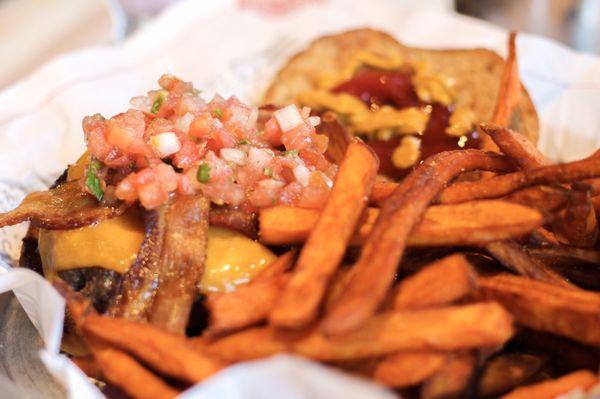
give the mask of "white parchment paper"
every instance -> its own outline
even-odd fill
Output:
[[[408,45],[436,48],[464,47],[486,47],[505,55],[506,32],[487,23],[445,12],[400,7],[392,0],[315,1],[286,14],[270,15],[240,8],[235,1],[190,1],[180,2],[121,45],[114,47],[97,47],[62,56],[45,65],[31,76],[0,93],[0,212],[15,207],[27,192],[44,188],[60,174],[67,164],[75,161],[84,149],[81,122],[83,117],[97,112],[110,116],[127,108],[129,99],[154,87],[159,76],[166,71],[192,82],[209,96],[216,92],[226,95],[235,94],[247,101],[256,101],[272,75],[287,58],[318,36],[350,28],[368,26],[386,30]],[[539,111],[541,120],[540,148],[554,160],[565,161],[587,155],[600,146],[600,60],[592,55],[578,53],[549,40],[524,34],[519,37],[518,47],[521,76]],[[282,356],[272,359],[234,366],[185,393],[184,398],[222,398],[226,399],[278,397],[293,398],[391,398],[392,394],[373,384],[298,358]],[[71,398],[98,398],[102,395],[68,359],[58,354],[62,326],[64,302],[45,280],[28,270],[9,270],[15,264],[26,225],[0,230],[0,292],[13,289],[47,346],[40,356],[48,368],[66,387]]]

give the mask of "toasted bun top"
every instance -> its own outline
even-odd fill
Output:
[[[321,77],[326,74],[331,75],[341,70],[352,60],[358,51],[370,53],[382,57],[403,59],[408,64],[426,62],[430,70],[444,75],[455,82],[454,89],[457,94],[455,105],[471,109],[479,121],[489,121],[492,116],[499,88],[504,61],[497,53],[486,49],[449,50],[436,50],[413,48],[402,45],[386,33],[370,29],[358,29],[316,39],[303,51],[292,57],[280,70],[266,92],[263,102],[279,105],[296,102],[299,94],[317,88]],[[523,87],[523,94],[513,115],[511,127],[523,134],[535,143],[538,137],[538,120],[536,111],[527,91]]]

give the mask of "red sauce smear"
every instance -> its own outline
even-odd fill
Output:
[[[383,105],[389,105],[399,109],[420,106],[431,106],[431,114],[426,128],[421,137],[421,156],[420,161],[439,152],[464,148],[478,148],[479,142],[476,131],[468,135],[464,147],[458,146],[459,138],[445,134],[445,130],[448,125],[452,110],[445,106],[437,103],[429,104],[420,101],[414,88],[411,74],[405,72],[372,70],[367,69],[359,72],[349,80],[342,83],[333,89],[332,93],[348,93],[360,99],[373,110]],[[380,159],[380,172],[390,177],[399,179],[407,175],[413,168],[400,169],[395,167],[391,161],[391,157],[394,150],[400,143],[401,137],[396,137],[389,140],[368,140],[368,144],[374,149]]]

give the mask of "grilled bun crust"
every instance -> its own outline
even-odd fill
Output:
[[[325,74],[332,75],[341,70],[354,58],[357,52],[366,52],[385,58],[398,57],[410,64],[425,61],[430,69],[455,81],[454,89],[457,94],[454,104],[458,107],[467,107],[472,110],[478,121],[489,121],[492,116],[499,88],[504,61],[497,53],[486,49],[436,50],[415,48],[404,46],[386,33],[371,29],[358,29],[316,39],[303,51],[292,57],[280,70],[264,95],[263,102],[280,105],[296,102],[298,94],[317,88],[320,78]],[[521,133],[536,144],[538,137],[538,119],[536,110],[524,86],[523,91],[511,122],[511,128]]]

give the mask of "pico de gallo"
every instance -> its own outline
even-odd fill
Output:
[[[272,205],[290,205],[316,209],[323,205],[333,184],[338,167],[324,157],[328,142],[327,137],[316,132],[319,118],[311,115],[308,107],[300,109],[294,105],[275,110],[264,123],[259,123],[259,110],[242,102],[235,97],[225,98],[217,95],[209,101],[204,100],[190,82],[185,82],[171,75],[163,75],[159,80],[160,89],[148,92],[146,96],[134,97],[131,101],[132,109],[108,119],[98,114],[84,118],[83,127],[88,149],[92,157],[83,180],[87,191],[103,201],[119,199],[131,204],[137,201],[146,209],[154,209],[167,202],[170,196],[193,194],[201,192],[215,204],[232,206],[249,211]]]

